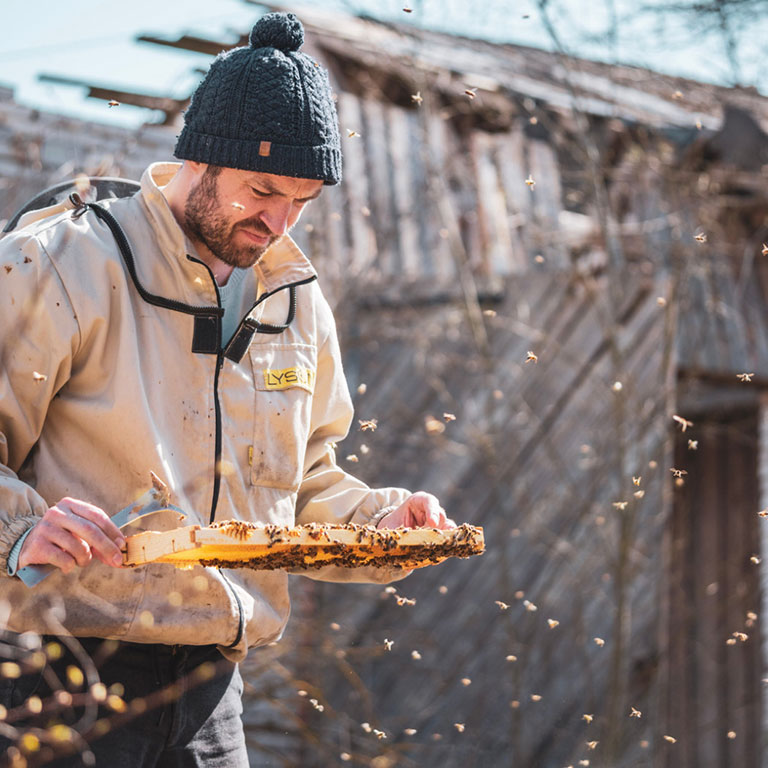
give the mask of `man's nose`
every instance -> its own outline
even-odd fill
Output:
[[[260,217],[265,226],[275,235],[280,236],[287,232],[289,225],[289,219],[292,201],[284,199],[275,199],[265,208]]]

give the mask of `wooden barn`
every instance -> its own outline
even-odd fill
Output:
[[[393,588],[294,580],[294,614],[284,641],[249,658],[245,715],[255,766],[453,767],[758,768],[765,758],[765,641],[761,619],[768,537],[760,510],[768,506],[768,322],[768,100],[750,89],[730,89],[518,46],[494,44],[307,9],[299,14],[307,29],[306,49],[329,67],[337,94],[345,159],[344,184],[327,190],[307,211],[294,234],[316,263],[336,310],[348,378],[360,419],[378,419],[376,431],[357,429],[338,447],[342,464],[372,484],[394,484],[436,493],[453,519],[485,527],[486,554],[417,571]],[[0,101],[0,219],[46,185],[80,172],[137,177],[148,162],[170,157],[184,103],[111,92],[107,84],[88,84],[94,96],[160,108],[164,123],[128,131],[40,113],[16,104],[9,92]],[[242,40],[161,39],[148,32],[144,40],[213,54]]]

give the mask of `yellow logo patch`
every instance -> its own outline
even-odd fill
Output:
[[[263,372],[265,384],[265,388],[269,390],[282,390],[294,387],[300,387],[312,393],[314,389],[315,377],[315,371],[305,367],[298,366],[285,369],[264,369]]]

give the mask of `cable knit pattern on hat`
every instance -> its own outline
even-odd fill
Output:
[[[340,182],[342,162],[338,121],[327,72],[310,57],[298,51],[304,40],[303,26],[294,14],[270,13],[261,18],[252,29],[248,45],[222,53],[213,62],[206,76],[193,95],[175,151],[176,157],[222,166],[296,177],[323,180],[327,185]]]

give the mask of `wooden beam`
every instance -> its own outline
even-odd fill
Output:
[[[214,56],[222,52],[248,43],[248,34],[243,34],[234,42],[228,42],[203,38],[192,35],[183,35],[175,40],[165,39],[148,34],[143,34],[136,37],[137,42],[144,42],[152,44],[182,49]]]
[[[109,101],[115,101],[122,105],[127,105],[162,111],[166,114],[165,123],[171,122],[189,104],[189,99],[177,99],[165,96],[155,96],[92,84],[87,81],[44,73],[37,76],[40,81],[85,88],[88,92],[87,97]]]

